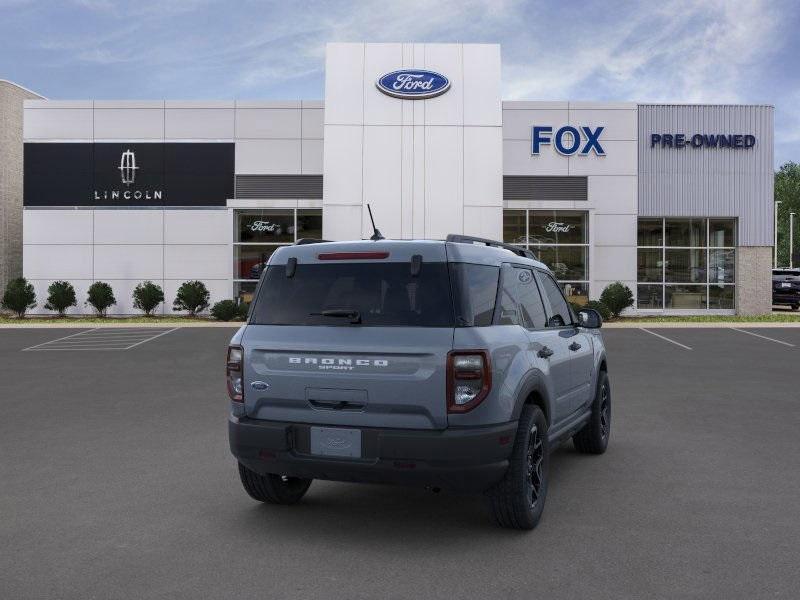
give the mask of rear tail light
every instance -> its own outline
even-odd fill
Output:
[[[230,399],[235,402],[243,402],[243,371],[242,367],[243,361],[243,348],[240,346],[228,346],[226,370],[227,388]]]
[[[447,373],[447,391],[448,413],[462,413],[470,411],[483,401],[489,393],[491,386],[491,366],[488,352],[484,350],[466,350],[462,351],[452,351],[448,354]]]

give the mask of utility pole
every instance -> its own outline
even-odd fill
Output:
[[[790,236],[789,241],[789,267],[793,269],[793,224],[795,213],[791,211],[790,216],[790,229],[789,234]]]
[[[777,268],[778,264],[778,220],[779,206],[782,201],[775,201],[774,204],[774,268]]]

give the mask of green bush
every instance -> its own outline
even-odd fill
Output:
[[[612,315],[609,309],[603,302],[596,300],[590,300],[585,307],[596,310],[601,316],[605,320],[609,319]]]
[[[32,284],[28,283],[25,278],[16,278],[9,282],[0,302],[0,306],[15,313],[19,318],[23,318],[28,309],[36,307],[36,295]]]
[[[211,308],[210,312],[213,318],[222,321],[230,321],[237,317],[238,312],[238,308],[234,300],[223,300],[214,304]]]
[[[247,319],[250,305],[251,304],[243,301],[238,304],[237,309],[237,320],[244,321],[248,320]]]
[[[134,307],[144,312],[146,316],[152,316],[152,312],[164,301],[164,293],[161,287],[149,281],[146,281],[137,285],[132,294]]]
[[[94,282],[89,288],[86,303],[92,306],[100,317],[106,317],[107,309],[116,304],[116,300],[114,296],[113,291],[110,285],[104,282]]]
[[[614,317],[618,317],[624,310],[634,304],[634,299],[632,291],[626,286],[620,282],[614,282],[606,287],[601,294],[600,300],[609,310]]]
[[[201,281],[186,281],[179,287],[173,306],[173,311],[188,311],[192,317],[205,309],[209,306],[210,294],[205,285]]]
[[[59,317],[64,317],[66,310],[70,307],[77,305],[76,295],[74,287],[68,281],[54,281],[48,288],[48,298],[44,308],[48,310],[53,310],[58,312]]]

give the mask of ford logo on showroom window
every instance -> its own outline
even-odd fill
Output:
[[[446,92],[450,86],[450,82],[447,77],[436,72],[425,70],[409,69],[396,71],[383,75],[377,80],[376,85],[381,92],[394,97],[405,99],[424,99],[436,97]]]

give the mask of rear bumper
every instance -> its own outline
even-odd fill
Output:
[[[772,304],[785,304],[787,305],[800,304],[800,292],[796,291],[782,291],[774,290],[772,297]]]
[[[310,454],[310,425],[259,420],[229,415],[229,440],[232,453],[246,467],[261,474],[272,473],[296,477],[344,481],[432,486],[461,491],[482,491],[497,483],[507,470],[517,426],[516,422],[477,428],[453,428],[442,431],[362,428],[362,459],[322,457]]]

